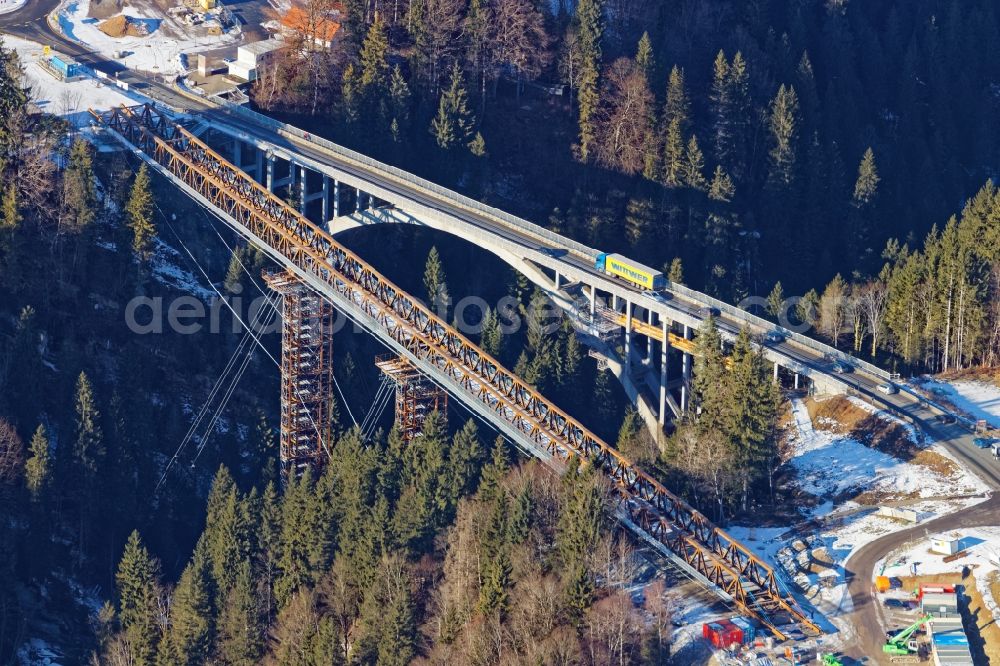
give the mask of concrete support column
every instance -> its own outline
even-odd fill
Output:
[[[682,355],[682,374],[683,380],[681,388],[681,410],[686,412],[688,408],[690,389],[692,358],[689,353],[685,352]],[[683,327],[683,337],[688,340],[691,339],[691,329],[686,323]]]
[[[299,192],[300,213],[304,215],[306,214],[307,202],[307,172],[305,166],[299,166],[299,177],[300,181]]]
[[[799,390],[800,382],[800,376],[798,372],[794,373],[794,388],[795,390]]]
[[[647,364],[651,365],[653,361],[653,356],[654,352],[653,345],[654,341],[651,336],[647,336],[647,347],[646,360]],[[647,309],[647,324],[651,326],[654,324],[654,311]]]
[[[665,425],[665,418],[667,406],[666,400],[667,396],[668,366],[668,354],[670,346],[668,332],[668,323],[665,319],[661,324],[663,338],[661,345],[661,353],[659,409],[659,423],[661,426]]]
[[[272,154],[267,156],[266,179],[266,187],[270,192],[274,193],[274,180],[275,158]]]
[[[560,275],[558,271],[555,271],[554,283],[554,287],[557,292],[560,288]]]
[[[612,294],[612,308],[616,313],[618,310],[618,297],[616,294]]]
[[[234,140],[233,155],[233,162],[236,167],[240,169],[244,168],[243,167],[242,160],[242,141],[238,139]]]
[[[775,384],[779,384],[779,364],[775,361],[773,368],[773,380]]]
[[[324,174],[322,182],[322,190],[321,207],[322,223],[324,228],[330,219],[329,214],[329,186],[330,180],[328,176]]]
[[[625,350],[626,372],[628,372],[631,368],[631,340],[632,318],[632,303],[626,300],[625,303],[626,321],[625,334]]]
[[[356,187],[356,211],[360,213],[363,209],[362,200],[362,193],[360,189]]]
[[[333,184],[333,217],[335,218],[340,216],[340,182],[335,180]]]
[[[591,318],[592,320],[596,314],[596,286],[590,286],[590,297],[589,301]]]

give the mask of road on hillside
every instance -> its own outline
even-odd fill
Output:
[[[897,532],[886,535],[864,546],[852,555],[848,563],[849,570],[844,573],[848,579],[848,589],[853,605],[852,613],[848,617],[858,636],[858,645],[845,651],[847,655],[857,659],[869,657],[868,663],[889,664],[888,659],[883,658],[882,647],[885,642],[885,634],[873,588],[874,567],[878,561],[895,549],[913,539],[922,537],[926,534],[962,528],[997,525],[1000,521],[1000,494],[996,494],[986,501],[964,510]]]
[[[129,84],[129,88],[147,94],[152,92],[157,99],[175,108],[182,109],[208,109],[209,105],[198,103],[191,99],[180,94],[168,83],[136,73],[126,68],[120,63],[110,59],[96,51],[67,38],[51,27],[47,17],[58,5],[60,0],[32,0],[20,9],[0,16],[0,31],[18,37],[51,46],[56,50],[71,56],[79,62],[96,70],[104,72]]]

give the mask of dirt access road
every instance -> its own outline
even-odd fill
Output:
[[[845,652],[850,656],[858,659],[868,657],[867,663],[889,664],[888,659],[883,659],[882,652],[885,636],[872,587],[874,568],[877,562],[888,553],[912,539],[921,537],[926,533],[942,532],[952,529],[1000,524],[1000,494],[994,494],[990,499],[967,509],[935,519],[929,522],[883,536],[859,549],[848,561],[848,590],[853,603],[853,611],[848,617],[857,634],[859,644]]]

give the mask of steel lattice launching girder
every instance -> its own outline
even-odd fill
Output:
[[[130,143],[140,148],[155,164],[230,217],[238,230],[263,245],[303,276],[323,285],[370,322],[372,328],[448,380],[447,384],[472,396],[522,437],[532,450],[543,450],[557,462],[576,456],[597,467],[613,484],[619,496],[616,512],[626,525],[726,593],[745,612],[757,618],[779,638],[786,638],[780,626],[784,620],[812,633],[820,631],[779,584],[771,567],[646,473],[481,350],[418,301],[385,278],[364,261],[191,134],[148,105],[91,114]]]

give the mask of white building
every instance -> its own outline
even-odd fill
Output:
[[[271,39],[245,44],[238,47],[236,61],[229,63],[228,72],[231,76],[248,81],[256,80],[259,68],[272,59],[277,51],[285,46],[284,41]]]

